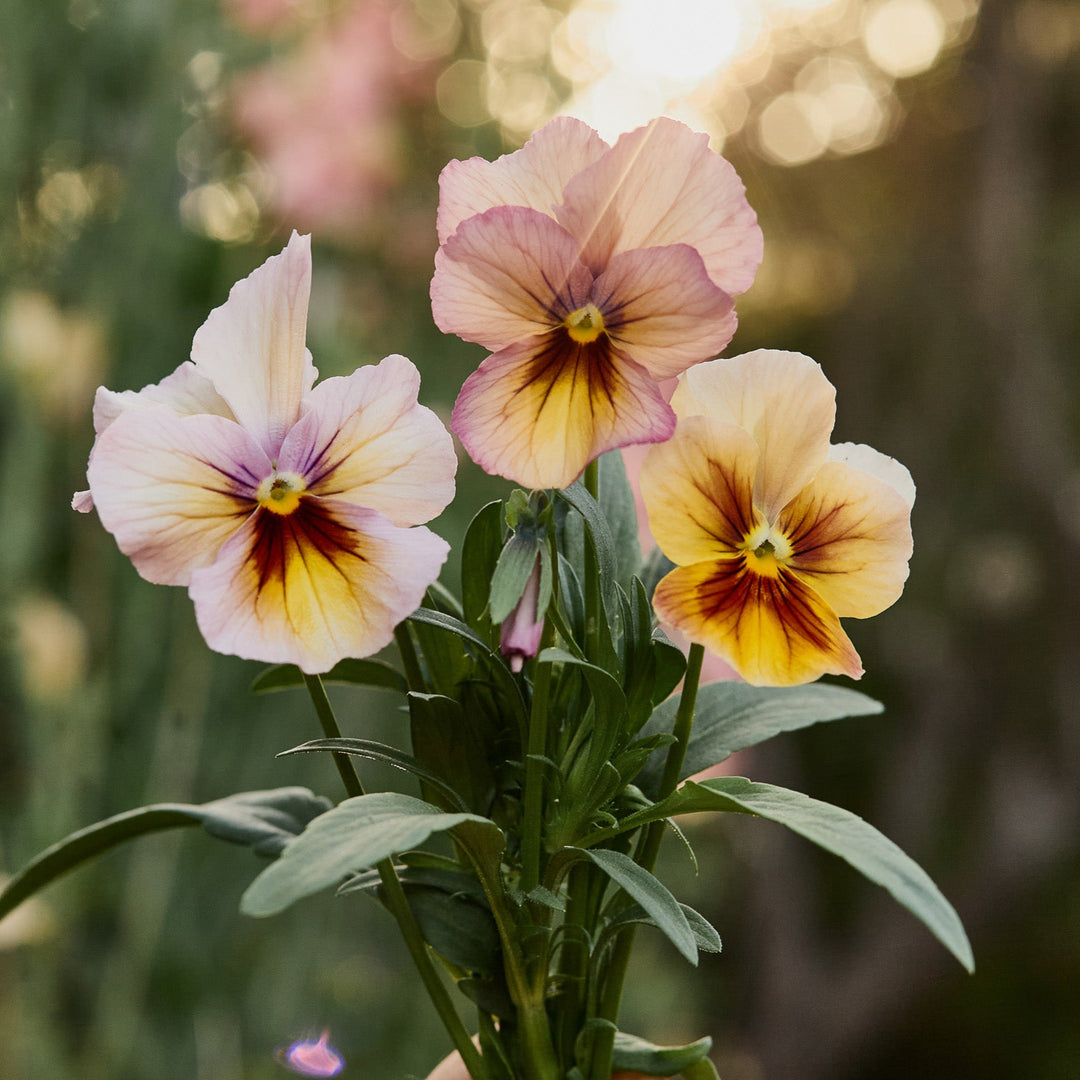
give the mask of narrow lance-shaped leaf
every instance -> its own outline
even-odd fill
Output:
[[[384,661],[373,659],[350,659],[342,660],[320,678],[325,682],[356,685],[405,693],[407,689],[406,680],[396,669]],[[304,678],[299,668],[292,664],[282,664],[265,669],[253,682],[251,688],[254,693],[261,693],[284,689],[305,687]]]
[[[656,1077],[667,1077],[677,1075],[706,1057],[711,1049],[712,1039],[706,1036],[692,1043],[680,1046],[660,1046],[624,1032],[616,1032],[612,1056],[612,1070],[623,1070]]]
[[[697,966],[697,951],[695,935],[680,904],[665,886],[652,874],[621,852],[604,849],[578,849],[599,867],[634,900],[639,904],[688,961]]]
[[[180,804],[157,804],[128,811],[77,831],[42,852],[13,877],[0,895],[0,918],[52,881],[92,858],[124,842],[154,832],[177,827],[200,825],[216,837],[252,847],[258,854],[275,855],[314,818],[328,811],[333,804],[303,787],[286,787],[272,790],[242,793],[200,805]]]
[[[736,751],[761,743],[775,735],[838,719],[879,714],[884,710],[880,703],[855,690],[824,684],[780,688],[756,687],[739,681],[710,683],[699,688],[693,726],[680,778],[689,777],[723,761]],[[680,698],[675,696],[659,705],[643,730],[643,734],[671,731]],[[644,769],[638,783],[646,792],[655,792],[663,767],[663,757],[657,754]]]
[[[925,871],[896,845],[867,822],[851,812],[791,790],[736,777],[720,777],[700,783],[687,782],[679,790],[647,810],[630,816],[620,823],[619,832],[678,814],[717,811],[755,815],[781,824],[835,855],[839,856],[874,883],[881,885],[930,930],[969,972],[975,968],[970,945],[958,915]]]
[[[418,846],[436,832],[452,830],[466,822],[501,835],[494,823],[476,815],[464,813],[443,813],[436,807],[417,798],[384,791],[348,799],[314,821],[309,828],[286,846],[280,859],[255,879],[242,897],[241,910],[246,914],[258,917],[276,914],[300,899],[341,881],[349,874],[374,865],[392,855]]]

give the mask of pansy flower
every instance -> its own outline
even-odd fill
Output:
[[[588,125],[564,116],[544,126],[523,149],[492,162],[478,158],[448,163],[440,176],[439,241],[431,290],[433,316],[441,329],[482,345],[492,353],[464,383],[450,424],[474,460],[486,470],[528,487],[567,487],[599,453],[624,445],[662,441],[671,435],[676,417],[656,384],[719,352],[731,340],[736,324],[732,297],[750,286],[762,255],[762,235],[734,168],[708,147],[708,138],[664,117],[622,137],[610,148]]]
[[[93,508],[141,575],[151,582],[189,587],[200,629],[212,649],[266,662],[292,662],[308,673],[324,672],[345,656],[367,656],[389,643],[396,625],[418,606],[449,552],[446,542],[419,524],[436,516],[453,497],[456,463],[451,438],[434,413],[416,403],[420,377],[412,363],[400,355],[313,386],[317,374],[304,343],[311,278],[310,238],[294,233],[287,247],[233,287],[225,304],[213,311],[195,336],[190,359],[164,380],[137,393],[99,390],[95,402],[96,439],[88,468],[89,489],[72,500],[78,510]]]
[[[671,401],[680,421],[670,442],[649,449],[641,474],[641,487],[656,542],[677,567],[658,583],[653,603],[659,617],[730,662],[745,680],[762,686],[805,683],[827,673],[861,677],[861,659],[840,624],[841,617],[865,618],[879,613],[900,597],[912,549],[910,514],[916,491],[905,467],[865,445],[828,443],[835,416],[834,390],[816,363],[800,354],[764,350],[699,365],[684,374]]]

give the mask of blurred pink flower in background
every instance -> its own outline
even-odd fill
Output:
[[[267,168],[270,178],[269,204],[276,215],[291,225],[314,230],[363,231],[376,217],[374,210],[402,172],[398,108],[404,100],[426,91],[428,64],[408,58],[394,42],[404,24],[395,3],[384,0],[358,0],[332,20],[318,20],[290,53],[239,76],[233,84],[233,118]],[[237,19],[252,27],[271,27],[299,7],[284,0],[231,0]]]

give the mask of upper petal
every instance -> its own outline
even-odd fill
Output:
[[[525,337],[548,330],[587,301],[593,275],[578,261],[576,241],[552,219],[535,210],[518,207],[497,207],[466,220],[435,256],[436,269],[430,287],[433,317],[440,329],[496,350]]]
[[[909,508],[913,507],[916,495],[915,484],[908,469],[900,462],[864,444],[843,443],[830,445],[828,460],[842,462],[872,475],[885,482],[899,494]]]
[[[608,332],[621,348],[658,380],[676,376],[691,365],[716,355],[728,344],[734,334],[737,322],[732,298],[712,282],[697,251],[683,243],[666,247],[638,249],[614,256],[591,290],[593,301],[602,312]]]
[[[743,185],[730,163],[709,148],[707,137],[670,118],[659,118],[621,137],[610,151],[567,184],[562,205],[556,209],[556,218],[582,243],[582,260],[598,273],[618,251],[685,243],[698,250],[714,283],[730,294],[740,294],[750,286],[762,257],[763,241],[755,214],[747,202]]]
[[[824,674],[843,674],[857,679],[863,674],[860,658],[828,604],[795,575],[763,576],[746,569],[742,557],[678,567],[659,582],[652,602],[659,617],[728,661],[745,680],[755,685],[791,685],[809,682]]]
[[[669,437],[674,427],[674,414],[647,373],[602,337],[589,344],[575,343],[561,330],[513,344],[490,357],[466,381],[455,405],[451,426],[475,462],[490,473],[504,476],[528,488],[567,487],[577,479],[587,464],[606,450],[633,443],[660,441]]]
[[[649,448],[640,471],[640,486],[653,536],[663,553],[676,564],[683,565],[735,555],[744,541],[762,521],[752,502],[753,483],[759,451],[752,437],[740,427],[703,417],[695,417],[680,421],[671,440]]]
[[[305,347],[306,327],[311,279],[310,237],[293,233],[287,247],[233,286],[227,301],[213,311],[194,336],[191,357],[200,373],[209,378],[220,395],[228,402],[238,422],[250,432],[271,456],[275,456],[287,431],[299,419],[301,399],[314,382],[316,372]]]
[[[201,373],[191,361],[185,361],[176,370],[156,384],[151,384],[138,391],[112,391],[102,386],[96,391],[93,410],[95,434],[100,435],[122,412],[164,405],[179,415],[209,414],[235,418],[228,404],[215,389],[213,383]]]
[[[155,583],[186,585],[194,569],[212,563],[220,548],[254,509],[254,488],[272,470],[268,458],[252,437],[234,422],[219,416],[202,415],[181,417],[165,408],[127,412],[116,419],[98,440],[88,471],[89,486],[101,521],[144,578]]]
[[[101,386],[96,391],[93,412],[95,434],[99,437],[122,412],[165,406],[180,415],[214,414],[233,419],[232,411],[207,378],[199,374],[191,361],[185,361],[172,373],[156,384],[149,385],[138,391],[113,391]],[[73,508],[84,513],[93,509],[93,498],[89,491],[75,492],[72,502]]]
[[[199,626],[209,646],[217,651],[271,663],[294,663],[307,673],[325,672],[344,657],[365,657],[390,643],[395,626],[418,607],[428,586],[435,580],[450,548],[447,543],[424,527],[400,529],[377,512],[339,500],[305,496],[291,515],[256,512],[221,550],[214,564],[193,573],[190,590]]]
[[[440,195],[437,219],[438,237],[442,245],[465,219],[499,205],[527,206],[548,215],[553,215],[553,206],[561,200],[563,189],[574,175],[602,156],[609,147],[591,127],[571,117],[558,117],[546,124],[519,150],[491,162],[479,157],[448,162],[439,176]]]
[[[433,411],[417,404],[420,376],[414,365],[402,355],[390,355],[374,366],[362,367],[349,376],[325,379],[305,398],[306,413],[285,439],[279,457],[279,468],[303,475],[312,494],[335,497],[379,511],[398,526],[416,525],[434,518],[453,499],[457,461],[451,436]]]
[[[888,482],[845,463],[831,461],[823,465],[809,485],[783,510],[776,524],[788,538],[794,552],[790,565],[841,617],[865,618],[879,613],[898,599],[908,575],[908,561],[912,552],[909,504]]]
[[[835,391],[817,363],[802,354],[770,350],[760,350],[735,357],[698,364],[683,374],[671,402],[679,418],[701,414],[736,423],[752,434],[761,450],[755,487],[755,501],[770,521],[807,484],[829,455],[829,436],[835,419]]]

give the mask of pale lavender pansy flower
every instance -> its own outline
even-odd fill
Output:
[[[518,673],[522,670],[525,660],[535,657],[539,649],[544,627],[544,617],[538,613],[541,573],[541,563],[538,557],[521,596],[514,608],[501,625],[500,636],[500,652],[508,659],[511,670]]]
[[[567,487],[601,452],[625,445],[663,441],[674,431],[675,416],[657,384],[718,353],[730,341],[736,326],[733,296],[750,287],[762,255],[762,234],[733,166],[709,148],[708,139],[674,120],[661,117],[607,145],[589,126],[563,116],[542,127],[523,149],[492,162],[477,158],[449,163],[440,175],[439,241],[431,290],[433,316],[441,329],[482,345],[492,353],[466,381],[456,403],[451,426],[478,465],[528,487]]]
[[[151,582],[189,587],[200,629],[212,649],[256,660],[295,663],[307,673],[325,672],[343,657],[371,655],[391,641],[394,627],[418,606],[449,552],[446,542],[420,525],[437,515],[453,497],[456,461],[450,437],[434,413],[418,404],[419,373],[400,355],[313,386],[317,374],[304,343],[311,276],[310,238],[294,233],[287,247],[233,287],[226,303],[213,311],[195,336],[190,359],[164,380],[137,393],[99,390],[95,403],[96,440],[88,468],[89,492],[77,493],[72,505],[81,510],[93,508],[141,575]]]

